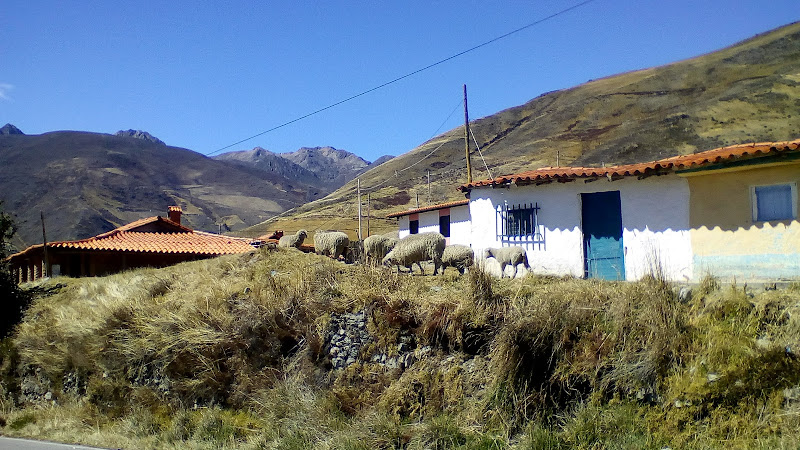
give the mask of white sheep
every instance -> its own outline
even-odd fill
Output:
[[[456,268],[461,274],[464,274],[467,268],[472,266],[474,262],[474,252],[470,247],[458,244],[454,244],[445,247],[442,257],[442,273],[444,273],[444,269],[449,266]]]
[[[398,272],[400,265],[407,267],[413,272],[412,265],[416,262],[424,276],[424,271],[420,262],[432,260],[434,264],[434,276],[438,271],[442,261],[442,256],[445,246],[445,239],[443,235],[439,233],[428,233],[412,234],[399,240],[395,246],[382,260],[383,265],[394,265],[398,266]]]
[[[329,232],[317,231],[314,236],[314,241],[315,253],[319,255],[325,255],[337,260],[341,254],[342,256],[346,251],[349,245],[349,239],[346,233],[337,231]]]
[[[492,248],[485,249],[484,256],[487,259],[493,257],[500,263],[501,271],[501,279],[504,275],[506,266],[510,264],[514,267],[514,274],[511,278],[516,277],[519,264],[523,264],[526,269],[531,270],[528,262],[526,250],[523,247],[515,246],[514,247]]]
[[[381,235],[374,235],[367,237],[364,241],[364,252],[367,262],[374,264],[378,261],[381,261],[394,247],[397,243],[398,239],[390,234],[383,234]]]
[[[293,235],[285,235],[280,238],[278,244],[279,247],[289,248],[291,247],[295,248],[299,248],[302,244],[307,235],[306,230],[302,229]]]

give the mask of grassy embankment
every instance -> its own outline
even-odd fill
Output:
[[[743,286],[720,287],[709,277],[688,302],[679,302],[671,285],[652,279],[630,284],[529,276],[520,280],[492,280],[478,270],[460,278],[452,268],[443,276],[410,276],[338,263],[315,255],[263,250],[255,254],[185,264],[161,270],[139,270],[99,279],[60,279],[43,286],[14,337],[3,343],[0,433],[127,448],[546,448],[796,448],[800,443],[800,333],[800,288],[752,293]],[[360,361],[341,371],[331,371],[325,343],[331,315],[365,310],[372,342],[361,348]],[[418,360],[403,371],[368,362],[377,354],[398,354],[398,342],[411,336]],[[37,401],[21,405],[21,397]]]

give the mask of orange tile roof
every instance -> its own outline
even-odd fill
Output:
[[[467,191],[473,188],[484,186],[495,186],[509,184],[525,184],[558,180],[566,181],[578,178],[643,176],[671,171],[691,169],[709,165],[776,154],[794,152],[800,150],[800,139],[792,141],[743,144],[719,148],[687,155],[681,155],[649,162],[603,167],[547,167],[494,178],[482,180],[459,186],[458,190]]]
[[[206,255],[217,255],[243,253],[253,249],[248,240],[200,232],[176,232],[172,233],[125,231],[120,231],[113,233],[108,233],[104,236],[100,236],[83,240],[48,243],[48,247],[87,250],[141,252],[162,253],[182,253]]]
[[[173,254],[218,255],[244,253],[254,249],[250,244],[251,239],[226,236],[193,230],[164,218],[158,216],[139,220],[94,237],[80,240],[48,242],[48,248],[55,248],[100,251],[141,252]],[[164,232],[144,231],[136,231],[137,228],[158,222],[162,224]],[[41,248],[43,244],[37,244],[7,258],[9,260],[24,254],[32,250]]]
[[[96,238],[102,237],[120,231],[130,231],[147,225],[156,224],[161,226],[165,226],[166,229],[173,229],[188,232],[192,232],[192,229],[177,223],[167,218],[160,216],[153,216],[155,217],[144,218],[119,227],[108,232],[96,236]]]
[[[445,203],[412,209],[404,211],[389,214],[385,217],[390,218],[399,217],[412,214],[425,212],[444,209],[446,208],[467,205],[469,202],[468,198],[464,200],[462,200]]]

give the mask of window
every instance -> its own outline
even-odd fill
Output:
[[[450,237],[450,215],[443,215],[439,217],[439,232],[445,237]]]
[[[496,235],[499,241],[531,244],[533,249],[544,249],[546,228],[539,221],[539,216],[541,209],[538,202],[525,204],[510,205],[505,202],[497,207]]]
[[[521,205],[504,208],[503,221],[503,236],[531,236],[536,234],[537,215],[540,208],[536,205]]]
[[[784,220],[790,220],[797,217],[796,205],[797,201],[796,184],[792,183],[783,184],[756,186],[752,188],[753,200],[753,219],[758,222]]]
[[[418,219],[416,220],[410,220],[409,223],[409,230],[410,234],[418,234],[419,232],[419,221]]]

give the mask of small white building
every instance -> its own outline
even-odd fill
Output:
[[[445,236],[448,245],[453,244],[461,244],[469,246],[472,238],[470,221],[469,200],[464,200],[445,203],[412,209],[387,215],[387,218],[397,218],[398,224],[399,238],[418,233],[431,232],[438,232]]]
[[[493,182],[470,187],[470,204],[472,244],[478,254],[487,247],[523,246],[526,250],[531,268],[536,273],[579,277],[634,280],[653,272],[663,273],[668,279],[687,280],[692,279],[692,257],[689,224],[688,183],[675,175],[653,176],[642,179],[622,176],[616,173],[578,173],[580,169],[566,168],[562,169],[542,169],[526,175],[497,179]]]
[[[648,273],[674,281],[697,281],[707,274],[735,279],[764,280],[800,278],[800,229],[797,188],[800,177],[800,145],[799,141],[737,145],[644,163],[597,168],[570,167],[544,168],[463,185],[459,189],[470,197],[471,243],[477,255],[486,247],[521,246],[525,248],[534,273],[635,281]]]

